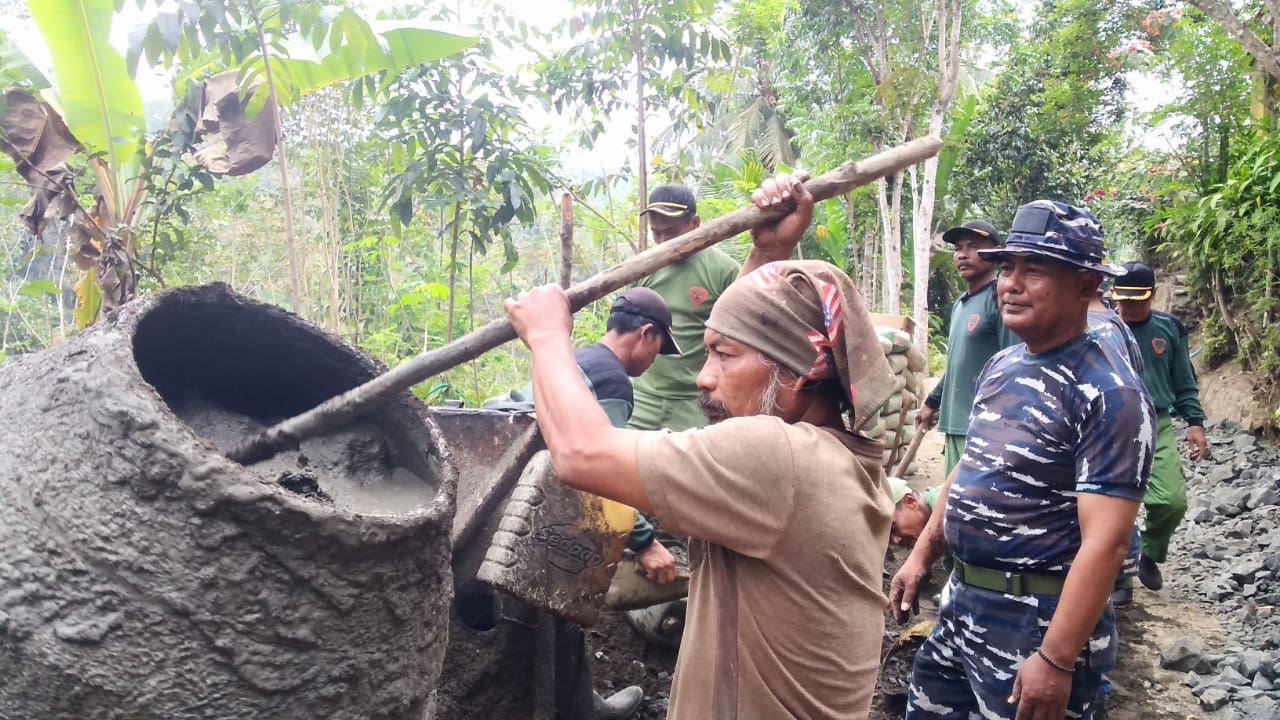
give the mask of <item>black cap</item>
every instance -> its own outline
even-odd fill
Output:
[[[1112,293],[1112,299],[1119,301],[1141,301],[1149,299],[1152,295],[1155,285],[1155,275],[1152,268],[1142,262],[1131,262],[1124,265],[1124,274],[1116,278]]]
[[[612,305],[611,312],[624,312],[642,317],[651,321],[660,329],[664,337],[663,344],[659,352],[668,355],[678,355],[682,354],[672,332],[672,314],[666,302],[657,292],[645,287],[633,287],[617,297]]]
[[[663,184],[655,188],[651,193],[646,208],[640,212],[641,216],[651,212],[672,218],[692,218],[697,211],[695,198],[693,192],[685,186],[676,184]]]
[[[998,246],[1003,244],[1005,237],[990,223],[979,219],[948,230],[943,234],[943,240],[949,243],[955,244],[964,236],[971,235],[991,240]]]

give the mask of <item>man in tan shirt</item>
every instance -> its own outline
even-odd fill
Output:
[[[794,199],[795,209],[775,224],[753,230],[753,247],[740,277],[716,303],[703,338],[709,356],[698,378],[700,405],[714,425],[681,433],[635,431],[611,427],[581,381],[573,363],[570,342],[572,320],[566,295],[556,286],[541,287],[506,303],[514,327],[533,353],[534,390],[539,399],[538,421],[562,482],[654,513],[667,531],[691,536],[692,578],[687,622],[667,716],[674,720],[866,717],[871,700],[883,631],[882,569],[892,509],[880,464],[880,443],[846,429],[863,427],[893,391],[892,375],[861,299],[846,275],[824,262],[786,262],[812,216],[813,199],[796,178],[783,176],[767,181],[752,197],[760,207],[780,207]]]

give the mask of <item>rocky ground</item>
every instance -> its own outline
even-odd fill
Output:
[[[1107,704],[1109,720],[1280,720],[1280,511],[1280,446],[1266,443],[1231,422],[1213,421],[1207,426],[1211,457],[1198,464],[1186,463],[1190,510],[1176,537],[1169,562],[1163,566],[1166,587],[1157,593],[1138,587],[1133,604],[1120,615],[1121,660],[1111,676],[1115,689]],[[640,720],[663,719],[676,653],[648,645],[615,615],[590,632],[589,641],[596,656],[597,685],[603,691],[640,683],[647,693]],[[870,720],[901,718],[904,680],[912,651],[909,646],[885,663]],[[931,432],[923,443],[910,482],[919,489],[941,481],[941,436]],[[906,628],[887,622],[886,651]],[[891,550],[885,565],[891,573],[906,555]],[[934,608],[926,599],[920,619],[927,619]]]
[[[1188,470],[1189,511],[1164,572],[1169,594],[1185,604],[1187,613],[1201,613],[1215,617],[1221,623],[1222,633],[1180,635],[1162,649],[1161,667],[1184,674],[1182,682],[1198,700],[1202,718],[1280,718],[1280,619],[1275,611],[1280,601],[1280,447],[1263,443],[1230,422],[1211,422],[1207,428],[1212,459]]]

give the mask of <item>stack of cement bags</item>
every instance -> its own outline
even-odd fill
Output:
[[[879,418],[866,430],[870,436],[880,439],[884,444],[884,465],[888,471],[892,471],[892,467],[914,435],[916,416],[922,389],[921,384],[925,375],[926,361],[925,354],[913,346],[910,335],[905,331],[890,327],[876,326],[881,346],[895,374],[897,381],[897,392],[882,406]]]

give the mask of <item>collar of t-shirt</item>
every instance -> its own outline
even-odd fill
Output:
[[[960,302],[964,302],[977,295],[994,287],[996,283],[996,278],[993,277],[992,280],[985,284],[977,290],[971,293],[966,293],[960,297]]]

